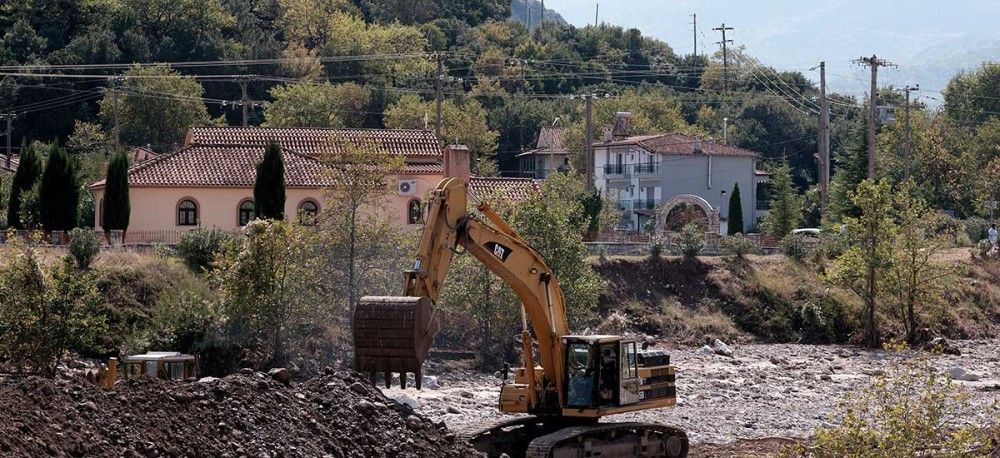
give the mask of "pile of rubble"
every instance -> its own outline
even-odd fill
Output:
[[[287,373],[279,370],[269,374],[247,371],[220,379],[207,377],[197,382],[171,382],[147,379],[119,382],[114,390],[106,390],[76,379],[51,380],[32,377],[0,389],[0,456],[258,456],[262,457],[301,456],[357,457],[378,456],[445,457],[475,456],[475,452],[445,427],[382,395],[356,374],[331,372],[298,384],[291,383]]]

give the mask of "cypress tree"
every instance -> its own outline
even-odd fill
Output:
[[[7,223],[8,227],[16,229],[23,229],[20,219],[21,197],[22,193],[30,189],[37,181],[41,172],[41,164],[38,156],[33,146],[27,145],[22,148],[23,152],[20,157],[17,169],[12,180],[7,211]]]
[[[730,197],[729,204],[727,231],[727,235],[733,235],[743,233],[744,229],[742,209],[742,202],[738,183],[735,183]]]
[[[284,217],[285,193],[284,168],[283,158],[279,146],[272,142],[266,148],[263,160],[257,165],[254,189],[254,208],[255,216],[259,218],[280,220]]]
[[[127,179],[128,161],[124,153],[119,152],[114,154],[108,163],[102,209],[102,226],[105,231],[118,230],[126,231],[130,218],[130,204],[128,183]]]
[[[42,176],[39,191],[40,218],[44,231],[51,231],[57,230],[68,231],[76,226],[78,218],[79,195],[80,189],[77,183],[75,168],[66,151],[56,146],[52,146]]]

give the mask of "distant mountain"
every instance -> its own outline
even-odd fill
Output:
[[[531,27],[535,27],[541,23],[542,19],[543,2],[538,0],[511,0],[511,16],[512,20],[523,23],[527,23],[526,18],[530,18]],[[557,22],[558,24],[567,25],[568,23],[558,12],[546,8],[544,11],[544,20]],[[530,15],[525,13],[526,5],[530,11]]]

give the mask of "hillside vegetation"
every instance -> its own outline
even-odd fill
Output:
[[[600,298],[599,311],[606,321],[626,322],[625,329],[670,341],[699,345],[709,338],[765,342],[848,343],[858,335],[861,303],[854,294],[825,280],[818,266],[796,262],[781,256],[751,256],[745,265],[718,256],[695,259],[669,258],[655,259],[631,257],[594,260],[593,267],[607,283],[607,294]],[[967,249],[952,249],[942,254],[940,261],[954,266],[956,274],[948,278],[941,301],[924,305],[922,312],[931,334],[952,338],[990,338],[1000,336],[1000,264],[971,259]],[[905,335],[897,314],[888,309],[880,311],[883,333],[890,338],[903,339]]]

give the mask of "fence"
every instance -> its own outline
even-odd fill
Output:
[[[193,229],[187,230],[130,230],[126,231],[114,230],[107,233],[100,231],[93,231],[107,245],[118,245],[139,247],[163,245],[168,246],[174,246],[179,243],[183,234]],[[16,238],[31,244],[43,244],[55,246],[67,245],[70,240],[69,232],[57,231],[46,232],[39,230],[30,231],[26,230],[0,232],[0,243],[6,243],[9,238]],[[238,236],[238,232],[227,232]]]

